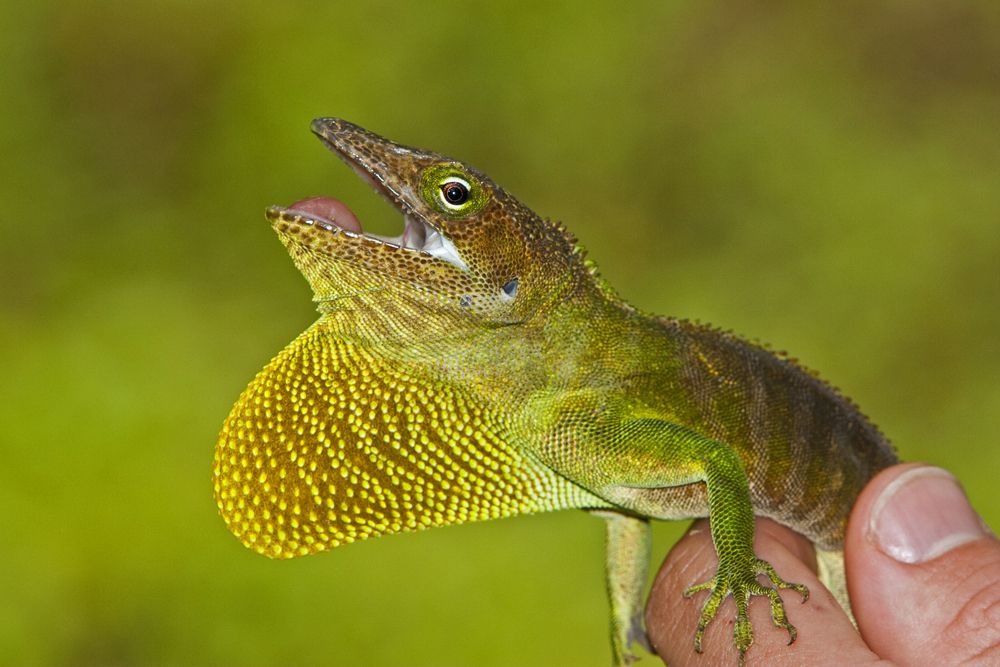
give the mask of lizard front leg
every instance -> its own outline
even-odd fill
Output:
[[[796,639],[796,629],[787,619],[778,588],[791,588],[800,593],[805,601],[809,595],[805,586],[784,581],[769,563],[756,557],[753,548],[754,521],[747,480],[738,456],[730,448],[718,446],[708,451],[705,462],[705,482],[708,490],[709,516],[712,538],[719,560],[719,567],[716,574],[711,580],[691,587],[684,592],[686,598],[700,591],[711,591],[704,603],[694,639],[695,650],[701,653],[703,633],[709,622],[716,616],[719,607],[727,595],[732,595],[737,607],[737,619],[734,628],[734,642],[739,652],[739,665],[743,667],[745,654],[753,640],[753,630],[747,615],[750,596],[767,596],[770,601],[772,619],[775,625],[785,629],[789,635],[789,644]],[[771,580],[773,587],[760,584],[756,578],[763,573]]]
[[[611,612],[611,630],[612,658],[614,667],[626,667],[638,658],[629,650],[634,641],[648,650],[652,651],[643,626],[643,592],[645,587],[651,548],[651,529],[647,519],[609,510],[592,510],[591,513],[605,520],[607,533],[606,546],[606,583]]]
[[[804,586],[784,581],[766,561],[757,558],[753,550],[754,518],[747,477],[738,454],[730,447],[676,424],[653,418],[643,418],[593,424],[572,434],[576,447],[570,456],[559,446],[546,451],[556,454],[546,462],[561,473],[618,506],[644,516],[679,516],[678,508],[665,502],[663,488],[705,483],[711,532],[719,563],[716,575],[709,581],[690,587],[685,595],[709,590],[694,637],[695,649],[701,653],[703,632],[727,596],[732,595],[738,608],[733,640],[743,666],[745,653],[753,642],[753,630],[747,615],[749,599],[755,595],[769,598],[773,623],[788,632],[791,644],[797,632],[787,618],[778,588],[792,588],[807,599],[808,591]],[[758,574],[767,574],[773,586],[762,585],[757,580]]]

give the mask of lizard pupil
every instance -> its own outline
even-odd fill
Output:
[[[460,205],[468,201],[469,193],[467,187],[463,184],[458,182],[452,181],[441,186],[442,192],[447,202],[452,205]]]

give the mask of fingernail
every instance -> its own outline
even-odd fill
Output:
[[[945,470],[934,467],[918,467],[905,472],[886,487],[874,505],[869,526],[869,537],[882,552],[900,562],[916,564],[932,560],[961,545],[985,537],[983,522],[969,504],[964,492],[955,478]]]

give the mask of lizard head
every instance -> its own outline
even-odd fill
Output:
[[[472,166],[439,154],[399,145],[362,128],[337,118],[319,118],[312,123],[312,132],[403,215],[403,232],[394,238],[366,232],[348,207],[332,197],[312,197],[285,207],[270,206],[266,215],[311,285],[321,312],[367,309],[417,318],[422,331],[432,324],[462,329],[462,323],[497,326],[527,321],[540,307],[566,293],[582,260],[574,239],[558,224],[542,219]]]

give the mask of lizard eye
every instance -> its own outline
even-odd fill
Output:
[[[447,161],[429,166],[420,176],[420,194],[424,202],[433,208],[437,212],[452,220],[461,220],[480,212],[491,200],[491,189],[479,178],[465,170],[462,165],[451,161]]]
[[[470,188],[469,183],[456,177],[453,177],[440,185],[440,190],[442,203],[451,210],[460,210],[464,204],[468,202],[470,195]]]

